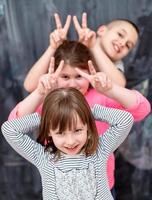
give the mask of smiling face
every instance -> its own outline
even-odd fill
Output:
[[[61,88],[61,87],[63,88],[67,88],[72,87],[78,90],[84,95],[85,95],[89,87],[89,81],[77,73],[73,66],[72,66],[65,64],[58,78],[58,87]],[[88,70],[82,69],[80,69],[86,73],[88,73]]]
[[[50,130],[50,135],[52,138],[54,144],[58,150],[66,154],[71,155],[75,155],[81,152],[81,151],[85,145],[87,141],[87,125],[84,125],[80,119],[78,115],[76,115],[74,121],[76,122],[72,127],[67,129],[64,131],[60,131],[59,128],[55,130]]]
[[[97,41],[107,56],[114,62],[120,60],[126,56],[132,50],[136,44],[138,39],[138,34],[134,26],[128,22],[126,21],[120,20],[118,20],[111,23],[107,26],[100,26],[97,32],[98,36]]]
[[[38,143],[45,144],[45,149],[50,149],[51,146],[51,152],[55,154],[61,151],[67,154],[74,155],[80,153],[83,148],[85,155],[90,155],[96,151],[98,143],[98,134],[94,118],[89,105],[86,100],[84,96],[81,92],[74,88],[59,88],[50,92],[45,98],[42,110],[41,121],[39,131]]]

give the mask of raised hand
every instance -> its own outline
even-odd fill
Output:
[[[76,16],[73,16],[73,19],[74,25],[79,37],[79,41],[84,44],[88,47],[91,48],[95,45],[96,37],[96,33],[88,28],[87,21],[87,15],[88,14],[84,13],[82,15],[82,22],[81,26]]]
[[[71,15],[68,15],[66,19],[65,25],[63,27],[61,21],[61,20],[58,14],[56,12],[54,15],[56,25],[56,29],[50,34],[50,43],[51,47],[55,49],[58,48],[59,45],[62,44],[63,41],[67,38],[67,34],[70,26],[71,20]]]
[[[95,89],[99,92],[104,94],[112,88],[112,82],[107,75],[103,72],[96,72],[96,71],[93,65],[92,61],[88,61],[89,70],[90,74],[86,73],[78,68],[75,68],[75,69],[82,77],[86,78]]]
[[[52,57],[50,61],[50,65],[49,68],[48,73],[41,76],[39,80],[38,86],[37,88],[40,95],[45,96],[51,91],[57,88],[58,88],[58,86],[57,81],[61,71],[62,71],[64,65],[64,61],[62,60],[59,65],[57,69],[56,70],[55,72],[54,69],[54,57]]]

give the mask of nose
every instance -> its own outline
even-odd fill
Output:
[[[75,143],[75,141],[74,137],[72,133],[68,134],[68,135],[66,139],[66,143],[68,147],[73,147]]]
[[[73,79],[69,81],[69,87],[77,88],[77,84],[76,80]]]

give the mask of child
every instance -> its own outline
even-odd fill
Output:
[[[127,56],[130,51],[134,48],[136,44],[138,39],[139,31],[138,27],[132,22],[128,20],[124,19],[120,19],[114,20],[109,23],[105,25],[100,26],[97,31],[97,35],[94,31],[90,30],[87,26],[87,14],[83,12],[82,19],[82,25],[81,27],[76,16],[73,17],[73,21],[79,37],[79,41],[80,41],[89,47],[97,63],[100,70],[101,71],[106,72],[109,77],[118,84],[125,86],[125,78],[122,72],[124,71],[122,60],[125,56]]]
[[[150,111],[150,105],[146,98],[141,94],[134,90],[129,90],[118,85],[114,83],[102,72],[96,72],[95,69],[90,61],[87,60],[92,60],[91,54],[89,50],[86,46],[79,42],[75,41],[64,41],[57,49],[54,56],[51,60],[49,69],[49,73],[42,76],[39,81],[37,88],[28,96],[14,108],[10,115],[9,119],[20,117],[31,113],[36,111],[40,113],[42,108],[38,107],[43,101],[45,96],[48,92],[56,88],[65,87],[63,88],[73,87],[79,90],[85,97],[91,108],[96,104],[126,110],[132,114],[135,121],[142,120]],[[114,157],[115,156],[111,155],[108,160],[107,169],[110,190],[114,185]],[[107,129],[109,125],[104,122],[97,122],[96,123],[99,134],[103,134]],[[91,84],[94,88],[90,87]]]
[[[43,105],[41,121],[39,114],[31,114],[15,120],[5,122],[2,126],[2,133],[10,145],[21,155],[36,166],[40,172],[43,190],[43,200],[55,200],[59,199],[66,200],[87,200],[100,199],[107,200],[111,200],[113,199],[109,189],[106,171],[107,160],[109,156],[124,140],[128,134],[133,124],[133,118],[131,114],[127,112],[115,109],[104,107],[100,105],[94,105],[93,110],[92,108],[93,115],[82,93],[73,88],[55,89],[47,95]],[[104,133],[104,135],[98,138],[98,134],[93,116],[98,120],[108,122],[110,125],[109,129]],[[38,142],[33,141],[26,133],[39,127],[39,133]]]
[[[137,28],[129,22],[124,20],[111,22],[108,26],[100,26],[97,32],[98,35],[97,40],[94,32],[87,28],[87,21],[85,12],[82,16],[82,29],[80,26],[76,17],[73,18],[74,24],[77,31],[79,35],[79,40],[83,43],[87,44],[91,50],[93,54],[100,71],[107,73],[111,80],[112,80],[121,86],[125,86],[126,83],[124,75],[122,71],[118,70],[115,64],[119,65],[118,68],[122,69],[122,65],[120,68],[120,64],[121,59],[125,57],[132,49],[135,45],[137,41],[138,35]],[[50,44],[48,48],[38,61],[35,63],[29,72],[24,82],[24,86],[27,91],[31,92],[37,87],[38,81],[41,75],[47,73],[49,67],[50,59],[54,54],[55,51],[62,42],[66,39],[68,30],[69,30],[71,20],[71,16],[68,14],[66,22],[63,28],[58,14],[55,14],[56,29],[50,34]]]

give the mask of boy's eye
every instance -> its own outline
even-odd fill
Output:
[[[118,31],[118,35],[122,38],[123,38],[123,34],[119,32]]]
[[[133,47],[131,45],[127,43],[126,45],[129,50]]]

